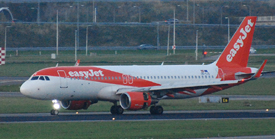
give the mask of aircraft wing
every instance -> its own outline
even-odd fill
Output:
[[[232,80],[228,81],[220,81],[209,83],[195,83],[191,84],[181,83],[175,83],[171,85],[155,86],[151,87],[133,88],[127,88],[123,89],[123,88],[117,90],[116,94],[120,94],[128,92],[145,92],[156,91],[173,90],[184,90],[193,93],[195,89],[210,87],[217,89],[223,90],[221,89],[223,88],[219,87],[225,85],[238,83],[238,80]]]
[[[217,87],[221,85],[225,85],[238,83],[238,80],[231,80],[229,81],[223,81],[208,83],[203,83],[199,84],[201,83],[191,84],[179,84],[168,86],[155,86],[150,88],[149,91],[153,91],[164,90],[173,89],[171,90],[176,89],[180,89],[195,88],[195,89],[197,88],[208,87],[213,86],[217,86]]]

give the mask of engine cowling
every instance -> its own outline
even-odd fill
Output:
[[[61,101],[61,105],[64,109],[71,110],[75,110],[86,109],[84,110],[89,109],[87,108],[91,105],[91,101],[89,100],[81,100],[77,101],[73,100],[64,100],[66,101]]]
[[[120,104],[123,109],[132,110],[137,110],[144,109],[150,106],[152,102],[151,96],[149,94],[141,92],[126,92],[128,93],[123,93],[120,97]]]

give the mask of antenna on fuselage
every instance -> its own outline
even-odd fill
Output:
[[[164,65],[164,61],[160,64],[163,65]]]
[[[58,67],[58,63],[57,62],[56,67]]]

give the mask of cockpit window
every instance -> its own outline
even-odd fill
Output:
[[[44,80],[49,81],[50,81],[50,78],[47,76],[34,76],[30,79],[33,80],[39,80],[46,81]]]
[[[45,80],[44,76],[40,76],[39,79],[40,80]]]
[[[32,80],[38,80],[39,76],[35,76],[30,79]]]
[[[45,76],[45,79],[48,81],[51,79],[47,76]]]

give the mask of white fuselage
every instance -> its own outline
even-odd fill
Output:
[[[41,76],[47,76],[51,79],[49,81],[45,80],[31,80],[31,78],[24,83],[21,87],[21,92],[25,95],[33,98],[50,100],[54,99],[63,100],[118,100],[120,96],[116,94],[116,90],[123,88],[127,89],[128,88],[149,87],[152,86],[175,86],[178,84],[187,84],[189,85],[201,83],[207,83],[218,82],[222,79],[217,78],[218,68],[213,64],[208,65],[166,65],[144,66],[97,66],[97,68],[109,70],[107,71],[103,71],[100,76],[98,73],[98,77],[101,77],[100,80],[96,79],[92,79],[84,74],[80,74],[77,76],[73,75],[69,78],[68,73],[66,78],[62,77],[47,75],[38,75]],[[178,96],[182,98],[189,97],[193,97],[201,95],[205,89],[196,90],[196,94],[190,93],[187,95],[182,94]],[[112,72],[122,73],[121,74],[112,76]],[[117,80],[119,81],[113,84],[111,80]],[[107,75],[106,72],[111,71],[111,73]],[[149,81],[150,83],[145,83],[142,81]],[[152,82],[155,85],[151,85]],[[72,72],[76,71],[74,69]]]

